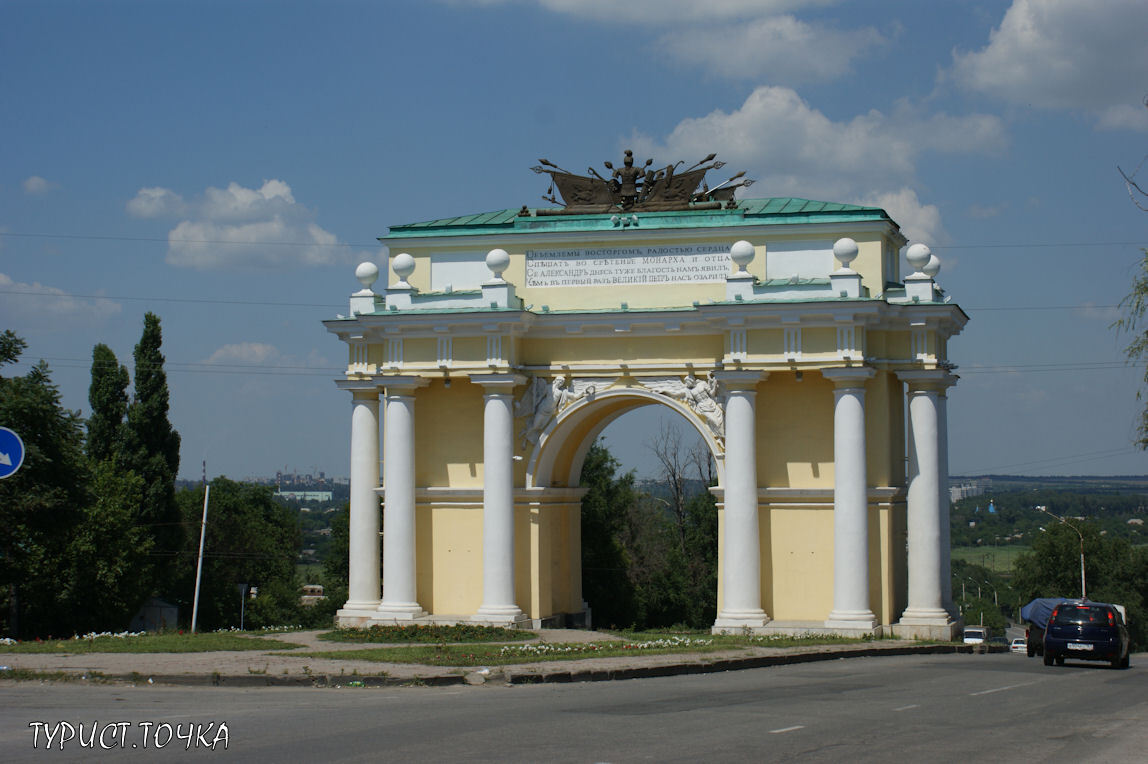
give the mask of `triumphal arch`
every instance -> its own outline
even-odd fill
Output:
[[[712,154],[696,165],[638,166],[629,151],[621,163],[578,175],[542,159],[550,207],[511,209],[394,226],[381,240],[391,250],[381,289],[377,265],[362,263],[348,313],[324,324],[348,346],[347,372],[336,384],[351,395],[350,597],[338,614],[340,624],[463,622],[533,627],[584,622],[596,603],[581,598],[579,471],[588,448],[610,421],[639,406],[664,405],[695,428],[716,458],[719,523],[719,605],[714,630],[874,632],[949,638],[956,622],[949,586],[946,393],[956,380],[946,347],[968,318],[934,283],[940,262],[922,243],[909,246],[904,274],[899,253],[907,241],[882,209],[793,198],[748,198],[742,173],[711,187],[706,173],[722,167]]]

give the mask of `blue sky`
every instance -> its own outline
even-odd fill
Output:
[[[375,240],[390,224],[541,203],[545,183],[527,169],[543,156],[571,168],[618,158],[625,147],[665,163],[713,152],[754,179],[753,196],[791,196],[884,206],[913,239],[929,243],[944,262],[938,281],[973,318],[949,349],[963,379],[950,395],[953,473],[1145,474],[1148,456],[1132,448],[1140,372],[1123,364],[1123,344],[1110,327],[1148,243],[1148,214],[1133,206],[1116,166],[1132,172],[1148,151],[1147,4],[1141,0],[966,2],[787,0],[550,0],[246,2],[0,0],[0,322],[30,342],[26,360],[48,359],[67,406],[85,411],[92,345],[104,341],[128,367],[147,310],[162,316],[174,424],[183,437],[181,476],[222,475],[240,478],[293,470],[347,474],[350,401],[331,384],[345,351],[319,322],[344,309],[357,262],[383,257]],[[625,430],[651,435],[657,420],[640,416],[607,435],[619,450],[644,451]]]

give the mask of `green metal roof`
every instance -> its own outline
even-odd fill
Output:
[[[738,207],[731,210],[697,209],[674,211],[636,213],[639,221],[634,229],[717,228],[739,225],[772,225],[880,221],[893,222],[882,208],[810,200],[788,197],[738,200]],[[494,234],[518,234],[561,231],[580,232],[619,230],[612,221],[613,213],[571,215],[539,214],[533,209],[525,216],[520,210],[507,209],[497,211],[391,226],[389,233],[379,240]]]

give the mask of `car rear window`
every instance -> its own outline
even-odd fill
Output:
[[[1051,620],[1057,623],[1092,624],[1114,625],[1117,621],[1114,611],[1110,608],[1101,606],[1081,605],[1062,605],[1057,606]]]

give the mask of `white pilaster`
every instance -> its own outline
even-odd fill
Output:
[[[876,625],[877,619],[869,603],[868,529],[868,499],[864,400],[866,381],[876,375],[873,369],[861,367],[823,369],[821,374],[835,383],[834,428],[834,606],[825,624],[828,628],[872,630]]]
[[[908,493],[908,605],[898,624],[900,634],[937,637],[951,630],[952,621],[945,607],[941,575],[950,550],[942,547],[941,468],[939,397],[942,389],[951,383],[953,376],[941,369],[898,372],[898,376],[909,384],[910,478]]]
[[[954,620],[959,614],[952,595],[951,568],[951,532],[950,517],[951,495],[949,488],[949,455],[948,440],[947,389],[941,388],[938,395],[938,411],[939,487],[941,543],[941,570],[940,575],[943,606]]]
[[[383,596],[377,612],[384,617],[406,621],[426,614],[417,601],[416,583],[415,530],[415,482],[414,439],[415,389],[429,383],[425,379],[407,376],[383,378],[385,391],[384,458],[384,479]]]
[[[726,372],[716,374],[728,391],[725,414],[725,476],[722,571],[722,605],[714,625],[714,631],[763,627],[770,619],[761,607],[761,561],[756,464],[756,421],[755,408],[756,386],[766,376],[759,372]]]
[[[472,375],[471,381],[484,387],[484,445],[483,536],[483,601],[474,619],[482,622],[508,624],[527,619],[515,600],[515,553],[513,458],[514,454],[513,391],[515,386],[526,381],[521,376],[501,374]]]
[[[352,393],[349,541],[349,567],[348,600],[339,612],[339,616],[353,618],[368,615],[377,608],[380,602],[379,565],[380,561],[379,538],[380,515],[376,491],[379,481],[379,387],[372,381],[338,380],[337,386]]]

